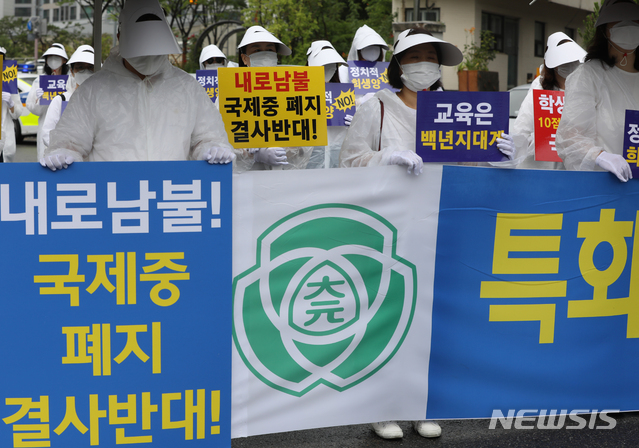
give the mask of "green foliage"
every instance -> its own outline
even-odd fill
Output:
[[[495,39],[491,31],[487,30],[482,30],[480,36],[480,46],[477,45],[474,34],[475,30],[474,27],[469,30],[465,30],[467,35],[466,41],[463,52],[464,58],[463,62],[458,67],[458,71],[465,70],[469,70],[488,71],[488,63],[496,58],[496,51],[494,47],[495,43]],[[470,44],[467,42],[470,38]]]
[[[593,13],[589,14],[584,21],[584,29],[579,28],[578,32],[583,41],[583,45],[586,49],[589,46],[595,34],[595,24],[598,18],[601,5],[599,2],[594,2],[594,9]]]

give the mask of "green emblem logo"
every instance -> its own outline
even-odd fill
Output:
[[[284,218],[269,228],[258,238],[256,265],[234,278],[234,342],[245,363],[258,378],[273,388],[297,396],[302,396],[320,384],[342,391],[362,382],[383,367],[399,349],[410,327],[415,307],[417,290],[415,266],[396,255],[397,231],[387,220],[365,208],[341,204],[325,204],[301,210]]]

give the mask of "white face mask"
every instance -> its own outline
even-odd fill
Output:
[[[574,61],[574,62],[563,64],[555,68],[555,71],[556,69],[558,75],[565,79],[566,78],[579,67],[580,63],[579,61]]]
[[[75,72],[73,75],[76,81],[77,85],[81,85],[82,84],[90,77],[94,74],[94,72],[89,70],[80,70],[82,71]]]
[[[151,56],[142,56],[131,58],[126,59],[129,64],[138,72],[143,75],[148,76],[155,75],[153,74],[157,73],[163,64],[167,59],[167,55],[155,55]]]
[[[273,67],[277,65],[277,53],[270,51],[261,51],[249,55],[250,63],[249,67]]]
[[[204,69],[207,70],[217,70],[218,68],[225,67],[225,64],[221,63],[217,63],[207,64],[205,62],[204,67]]]
[[[429,88],[440,79],[441,75],[438,64],[430,62],[420,62],[416,63],[400,65],[403,72],[401,79],[405,87],[415,92],[425,90]]]
[[[610,28],[610,40],[619,47],[619,49],[631,52],[635,51],[639,44],[639,24],[632,21],[625,20]]]
[[[63,62],[61,57],[59,56],[48,56],[47,59],[47,64],[52,70],[56,70],[61,67]]]
[[[333,77],[337,69],[337,64],[335,63],[331,63],[333,64],[328,64],[324,66],[325,74],[325,83],[328,83]]]
[[[376,45],[372,46],[369,46],[362,49],[361,52],[362,57],[367,61],[373,62],[378,60],[381,52],[381,47]]]

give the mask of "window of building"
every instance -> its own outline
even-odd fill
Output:
[[[77,7],[75,6],[71,6],[70,9],[70,13],[69,20],[76,20],[77,18]]]
[[[49,10],[43,10],[43,18],[48,21],[49,21]]]
[[[417,20],[414,19],[414,8],[405,8],[405,18],[406,22],[419,21],[429,21],[440,22],[440,8],[423,8],[419,7],[419,16]]]
[[[31,14],[32,10],[30,7],[16,7],[14,13],[15,17],[29,17],[33,14]]]
[[[18,4],[31,4],[31,0],[15,0],[15,3]]]
[[[58,9],[54,9],[53,12],[53,17],[52,21],[55,22],[59,21],[59,16],[60,10]]]
[[[43,4],[49,4],[50,2],[50,0],[43,0]]]
[[[483,12],[482,13],[482,31],[487,30],[491,31],[495,39],[494,47],[497,51],[502,52],[504,51],[504,16]]]
[[[81,13],[80,12],[80,17],[81,19],[85,19],[88,17],[93,18],[93,9],[91,6],[83,5],[82,6],[80,9]]]
[[[565,34],[570,38],[574,40],[575,38],[575,29],[573,28],[565,27]]]
[[[544,57],[546,44],[545,31],[545,23],[541,22],[535,22],[535,30],[534,53],[534,57]]]

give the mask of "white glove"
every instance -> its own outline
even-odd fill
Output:
[[[65,156],[58,154],[59,155],[46,156],[40,159],[41,166],[46,167],[53,171],[65,169],[75,161],[71,156]]]
[[[7,104],[10,109],[14,107],[14,103],[10,93],[8,92],[2,92],[2,101],[7,103]]]
[[[42,88],[38,88],[37,90],[36,88],[36,101],[40,100],[40,98],[42,98],[44,91]]]
[[[201,159],[206,161],[210,164],[227,164],[235,160],[236,156],[232,149],[214,146],[205,151]]]
[[[346,114],[344,118],[344,120],[345,126],[350,127],[352,122],[353,116],[353,115]]]
[[[499,150],[510,159],[512,160],[515,151],[515,147],[513,139],[511,136],[505,133],[502,133],[502,138],[496,138],[497,145],[496,145]]]
[[[408,150],[404,150],[400,151],[396,151],[390,154],[389,161],[389,165],[405,165],[409,167],[407,171],[410,175],[411,172],[416,175],[421,174],[423,169],[423,162],[420,156],[418,156],[415,152]]]
[[[630,166],[626,160],[621,155],[611,154],[603,150],[596,159],[596,164],[602,168],[616,175],[619,180],[626,183],[628,180],[633,178]]]
[[[269,165],[273,166],[282,165],[288,165],[286,153],[286,149],[279,147],[271,147],[269,148],[261,148],[255,153],[254,158],[255,162],[260,162]]]

